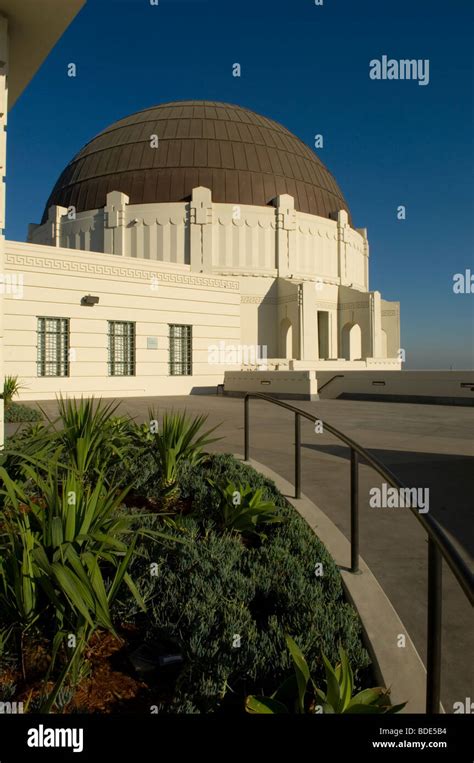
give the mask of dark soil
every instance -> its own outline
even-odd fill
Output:
[[[87,676],[79,683],[73,698],[60,712],[69,713],[107,714],[112,713],[150,713],[152,706],[169,703],[173,695],[174,680],[170,682],[170,674],[166,673],[162,678],[154,674],[152,680],[145,682],[135,671],[128,656],[140,641],[140,635],[134,628],[121,628],[119,638],[107,632],[99,631],[93,635],[85,654],[88,667]],[[26,712],[32,701],[40,697],[42,691],[47,693],[53,689],[53,680],[45,684],[44,676],[49,666],[50,658],[43,645],[37,645],[26,652],[25,667],[26,680],[23,677],[21,669],[9,669],[4,671],[0,677],[0,690],[2,685],[15,684],[17,688],[14,699],[18,702],[23,702]]]

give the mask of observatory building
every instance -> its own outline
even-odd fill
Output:
[[[47,201],[41,222],[30,226],[27,243],[5,242],[6,278],[10,279],[5,301],[5,373],[18,375],[25,386],[22,399],[46,399],[58,394],[115,396],[162,395],[209,391],[225,381],[226,391],[241,391],[251,384],[273,384],[274,392],[291,396],[308,392],[301,379],[317,379],[318,372],[400,370],[399,302],[386,302],[377,291],[369,291],[369,245],[366,230],[353,228],[350,211],[335,179],[313,151],[279,123],[239,106],[205,101],[182,101],[149,108],[111,125],[82,148],[62,172]]]

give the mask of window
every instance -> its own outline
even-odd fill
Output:
[[[108,347],[109,351],[109,355],[108,359],[110,376],[135,376],[135,323],[131,322],[113,321],[109,321],[109,342]]]
[[[170,331],[169,338],[169,357],[170,375],[192,375],[192,326],[188,325],[180,325],[174,324],[169,326]]]
[[[37,374],[41,377],[64,377],[69,376],[69,318],[38,317],[37,322]]]

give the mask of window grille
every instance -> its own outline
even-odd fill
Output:
[[[169,371],[170,375],[192,375],[192,326],[188,325],[171,324],[169,328]]]
[[[69,337],[70,331],[68,318],[37,317],[37,375],[41,377],[64,377],[69,376]]]
[[[108,354],[109,376],[135,376],[135,359],[136,355],[135,340],[135,323],[131,322],[115,321],[108,321],[109,331]]]

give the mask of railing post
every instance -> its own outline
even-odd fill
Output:
[[[301,420],[299,414],[295,413],[295,498],[299,499],[301,496]]]
[[[249,440],[250,433],[249,428],[250,423],[249,418],[249,399],[250,399],[247,395],[244,400],[244,460],[249,462],[249,447],[250,449]]]
[[[441,657],[441,643],[442,637],[441,633],[442,615],[442,560],[441,553],[435,542],[429,537],[428,542],[428,601],[427,624],[427,676],[426,699],[426,714],[438,714],[440,710]]]
[[[351,458],[350,479],[351,511],[351,572],[356,574],[359,570],[359,473],[358,469],[359,457],[357,452],[352,447],[350,453]]]

